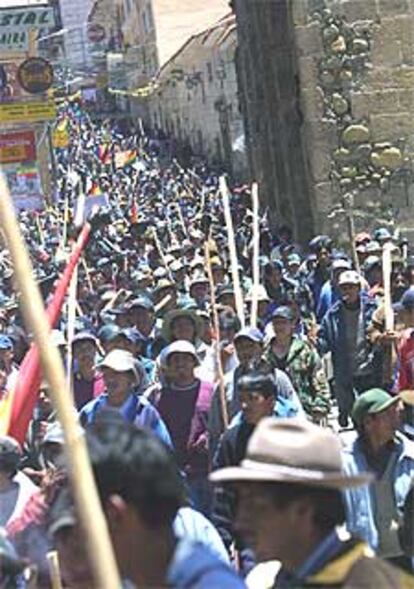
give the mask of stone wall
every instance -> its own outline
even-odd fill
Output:
[[[413,168],[414,142],[414,0],[292,0],[291,5],[295,34],[300,93],[300,104],[304,120],[302,128],[312,189],[312,199],[316,229],[328,231],[346,229],[341,205],[343,194],[354,193],[356,229],[394,223],[404,227],[414,228],[414,183]]]

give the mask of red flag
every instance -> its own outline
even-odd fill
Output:
[[[8,429],[8,433],[23,444],[38,396],[39,387],[41,382],[41,368],[39,351],[36,345],[32,345],[24,358],[20,367],[15,389],[11,394],[13,395],[10,422]],[[88,240],[91,228],[87,223],[81,232],[72,252],[71,256],[55,290],[53,297],[46,310],[51,330],[55,326],[61,311],[66,293],[76,266]]]
[[[131,224],[135,224],[138,223],[138,209],[137,204],[135,199],[133,199],[130,212],[130,220]]]

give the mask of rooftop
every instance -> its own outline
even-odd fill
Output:
[[[157,34],[157,41],[159,56],[159,62],[161,67],[179,50],[190,37],[200,32],[217,23],[217,21],[225,16],[229,13],[229,0],[153,0],[154,19],[156,24]]]

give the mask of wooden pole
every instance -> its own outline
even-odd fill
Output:
[[[231,215],[228,189],[225,177],[221,176],[219,181],[220,183],[220,191],[222,196],[224,208],[224,212],[226,224],[228,244],[230,259],[233,284],[235,295],[236,308],[238,316],[243,327],[245,326],[245,321],[243,297],[239,274],[237,254],[235,240],[233,223]]]
[[[391,285],[392,259],[392,252],[393,246],[389,243],[385,243],[383,247],[382,258],[383,281],[384,289],[384,300],[385,322],[385,327],[386,331],[394,331],[394,313],[392,308]]]
[[[228,412],[224,378],[224,373],[221,359],[220,340],[220,327],[218,314],[216,304],[214,279],[212,271],[210,255],[209,240],[207,239],[205,243],[205,261],[210,290],[210,301],[213,317],[214,330],[216,337],[216,343],[215,347],[218,376],[218,380],[220,396],[221,411],[223,424],[223,430],[226,430],[229,424]]]
[[[166,261],[163,249],[161,244],[155,227],[153,227],[153,235],[154,241],[163,264],[166,270],[171,281],[173,281],[173,277],[170,269]]]
[[[350,241],[351,252],[354,265],[356,271],[360,274],[360,266],[355,244],[355,229],[353,209],[354,203],[354,198],[353,194],[349,193],[343,197],[344,207],[346,211],[347,222],[348,228],[348,233]]]
[[[14,211],[10,194],[2,174],[0,174],[0,223],[6,237],[8,247],[14,266],[16,285],[21,294],[21,305],[27,326],[32,332],[39,351],[45,376],[50,386],[51,397],[64,433],[66,455],[77,508],[85,534],[88,553],[96,584],[101,589],[119,589],[121,584],[105,518],[103,514],[90,463],[84,437],[80,436],[71,398],[68,393],[64,370],[59,352],[50,340],[50,331],[39,289],[33,277],[33,270],[29,256],[24,243]]]
[[[258,311],[258,297],[260,278],[259,258],[260,248],[259,206],[258,185],[255,181],[252,186],[253,223],[253,257],[252,261],[253,275],[251,310],[251,327],[257,327]]]
[[[63,589],[63,586],[61,580],[59,561],[58,552],[56,551],[51,551],[46,554],[47,558],[50,576],[52,587],[52,589]]]
[[[67,387],[71,394],[73,400],[73,375],[72,364],[73,360],[72,345],[75,333],[76,310],[77,298],[78,270],[78,266],[74,270],[69,287],[69,294],[67,304]]]

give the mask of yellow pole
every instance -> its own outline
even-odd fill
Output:
[[[84,437],[79,435],[77,422],[70,394],[68,394],[66,379],[60,355],[56,347],[50,342],[50,331],[39,289],[33,277],[33,268],[18,225],[9,191],[2,174],[0,172],[0,225],[3,230],[14,266],[16,285],[20,292],[22,309],[27,327],[31,330],[39,350],[45,376],[50,386],[51,397],[64,433],[66,455],[77,508],[86,538],[88,554],[97,587],[101,589],[119,589],[121,584],[105,518],[103,514],[90,463]]]

